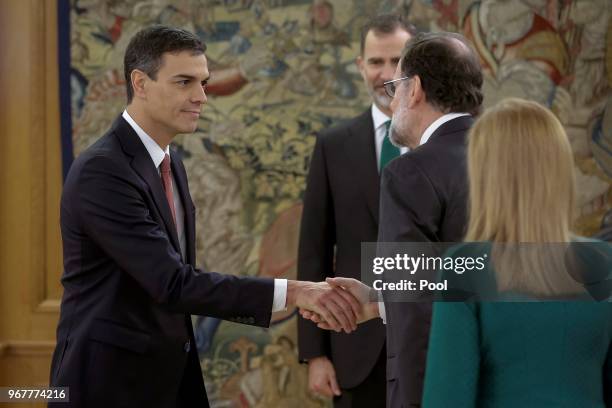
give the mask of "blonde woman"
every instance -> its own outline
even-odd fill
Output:
[[[423,407],[599,407],[612,406],[612,303],[549,301],[582,295],[585,285],[569,273],[560,256],[560,243],[577,242],[570,233],[575,203],[574,163],[570,145],[562,125],[549,110],[536,103],[518,99],[507,99],[485,112],[471,129],[468,140],[468,171],[470,186],[470,213],[466,241],[490,242],[496,290],[501,294],[514,294],[515,298],[546,300],[539,302],[476,302],[472,303],[438,302],[434,306],[430,336],[423,403]],[[521,251],[527,242],[538,252]],[[610,253],[604,254],[604,259],[610,259]]]

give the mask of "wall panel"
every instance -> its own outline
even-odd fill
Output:
[[[57,68],[57,28],[56,1],[27,0],[0,3],[0,48],[3,56],[0,60],[0,136],[4,158],[0,161],[0,306],[0,385],[47,385],[50,359],[54,347],[61,289],[59,282],[61,271],[61,245],[59,229],[59,198],[61,191],[61,170]]]

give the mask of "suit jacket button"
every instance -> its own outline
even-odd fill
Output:
[[[190,341],[187,341],[184,345],[184,350],[185,352],[189,352],[191,348]]]

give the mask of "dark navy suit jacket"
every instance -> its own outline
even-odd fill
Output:
[[[189,314],[198,314],[260,326],[269,326],[275,285],[271,279],[243,278],[195,269],[195,208],[190,196],[185,169],[178,157],[171,153],[172,170],[185,212],[186,259],[182,259],[179,242],[157,169],[136,133],[123,118],[119,117],[108,132],[75,160],[66,179],[61,201],[61,228],[64,258],[63,295],[56,347],[51,366],[51,386],[70,386],[70,407],[149,407],[208,406]]]
[[[298,263],[298,276],[299,280],[322,281],[327,277],[339,276],[361,279],[361,242],[376,242],[378,227],[379,185],[380,181],[377,165],[372,110],[368,109],[358,116],[322,133],[317,139],[311,162],[304,199],[304,207],[301,224]],[[362,383],[370,374],[380,355],[385,341],[385,329],[379,318],[359,325],[354,333],[349,334],[324,331],[300,317],[298,323],[299,356],[302,361],[325,355],[333,361],[339,383],[342,388],[352,388]]]
[[[467,219],[468,185],[466,167],[466,135],[473,122],[472,116],[462,116],[442,124],[431,136],[428,142],[394,160],[386,166],[382,175],[378,242],[459,242],[463,240]],[[387,340],[387,406],[395,408],[420,406],[422,394],[432,307],[431,300],[426,297],[420,302],[394,302],[385,297]]]

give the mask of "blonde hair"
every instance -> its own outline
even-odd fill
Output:
[[[494,243],[493,258],[499,290],[517,290],[548,295],[575,291],[580,288],[565,270],[563,259],[564,245],[536,245],[532,244],[566,243],[570,241],[570,227],[573,220],[575,201],[575,180],[573,154],[564,128],[552,112],[535,102],[510,97],[489,109],[478,119],[470,131],[468,139],[469,219],[466,241],[490,241]]]

